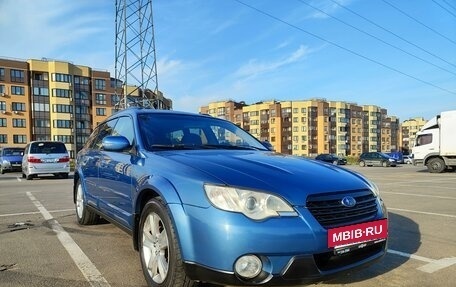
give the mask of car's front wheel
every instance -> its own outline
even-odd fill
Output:
[[[187,287],[196,286],[196,282],[192,281],[186,276],[176,235],[167,209],[163,203],[159,198],[155,198],[147,202],[141,214],[138,240],[141,263],[144,275],[149,286],[157,287],[172,286],[185,286]]]
[[[76,214],[77,220],[80,225],[90,225],[97,224],[99,221],[99,216],[93,212],[87,209],[86,202],[84,195],[83,188],[80,181],[78,180],[76,188],[75,201]]]
[[[364,167],[366,166],[364,165],[366,165],[364,161],[360,161],[359,164],[359,166]]]
[[[446,167],[445,162],[440,158],[434,158],[430,159],[427,165],[428,171],[431,173],[441,173],[445,171]]]

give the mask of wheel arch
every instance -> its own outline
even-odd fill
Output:
[[[145,182],[145,184],[140,187],[134,202],[133,226],[132,227],[133,235],[132,233],[133,246],[135,250],[139,250],[138,242],[139,232],[139,225],[142,212],[146,204],[149,200],[153,198],[160,197],[168,210],[171,221],[175,228],[176,235],[179,239],[179,232],[174,215],[171,211],[170,205],[179,206],[183,211],[182,203],[181,199],[175,188],[169,181],[164,178],[160,177],[149,177]]]

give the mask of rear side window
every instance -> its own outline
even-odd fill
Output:
[[[67,150],[64,144],[60,142],[35,142],[37,143],[33,143],[30,149],[30,153],[33,154],[58,154],[67,153]]]

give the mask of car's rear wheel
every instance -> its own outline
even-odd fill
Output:
[[[87,209],[87,206],[86,201],[84,195],[83,188],[80,181],[78,179],[76,190],[75,202],[76,214],[77,220],[80,225],[90,225],[97,224],[99,221],[100,217],[95,213]]]
[[[363,167],[367,166],[366,165],[364,161],[360,161],[359,164],[359,166]]]
[[[144,275],[149,286],[157,287],[172,286],[197,286],[195,282],[191,280],[186,276],[176,235],[167,209],[163,203],[159,198],[155,198],[147,202],[141,214],[138,240],[141,263]]]
[[[5,172],[5,171],[1,165],[0,166],[0,174],[4,174]]]
[[[28,174],[30,175],[26,175],[26,180],[32,180],[35,176],[36,175]]]

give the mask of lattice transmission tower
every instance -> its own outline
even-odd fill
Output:
[[[115,42],[115,67],[116,93],[120,99],[117,109],[123,109],[131,105],[153,108],[155,96],[158,94],[158,79],[157,75],[155,43],[152,4],[152,0],[115,0],[116,13]],[[139,101],[132,102],[130,95],[135,95]]]

